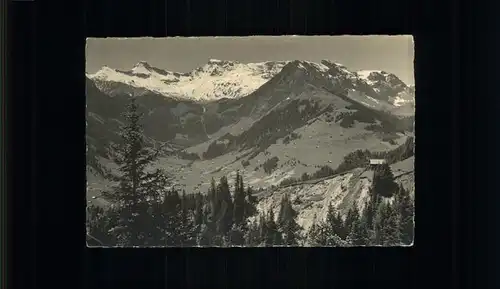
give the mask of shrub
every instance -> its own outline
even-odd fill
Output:
[[[217,143],[217,141],[214,141],[208,146],[207,151],[203,153],[203,158],[208,159],[216,158],[217,157],[225,153],[226,149],[226,145],[223,143]]]
[[[275,156],[276,157],[274,157],[270,159],[266,160],[266,162],[264,162],[263,167],[264,171],[268,174],[272,173],[276,168],[279,160],[279,158]]]
[[[280,186],[286,186],[294,184],[298,182],[299,180],[295,178],[291,177],[286,179],[284,179],[281,183],[280,181]]]
[[[319,170],[314,173],[312,178],[316,179],[321,178],[327,177],[333,175],[335,172],[332,168],[326,165],[324,166],[322,166]]]
[[[355,151],[350,153],[345,156],[342,162],[334,171],[335,174],[337,174],[345,172],[359,167],[363,167],[367,165],[368,165],[371,154],[368,150],[357,150]]]

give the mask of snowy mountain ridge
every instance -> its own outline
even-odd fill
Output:
[[[332,85],[349,83],[348,86],[361,91],[372,97],[379,94],[383,95],[382,99],[390,102],[393,106],[398,106],[413,102],[414,98],[410,87],[393,74],[382,71],[371,70],[352,72],[341,64],[327,60],[323,60],[319,63],[299,60],[291,61],[271,61],[255,63],[242,63],[233,61],[210,59],[206,64],[187,73],[172,72],[153,67],[145,61],[141,61],[128,71],[115,69],[105,66],[94,74],[87,75],[101,91],[109,94],[118,85],[127,86],[121,88],[120,92],[137,89],[154,92],[175,99],[196,101],[200,102],[215,101],[221,99],[236,99],[244,97],[252,93],[290,66],[297,68],[307,74],[313,75],[324,79]],[[404,90],[405,94],[399,96]]]
[[[188,73],[182,73],[166,71],[153,67],[146,62],[142,61],[136,64],[131,70],[125,71],[110,68],[106,66],[94,74],[87,75],[90,79],[94,80],[99,89],[105,90],[106,82],[111,82],[122,83],[133,87],[146,89],[169,97],[199,101],[206,101],[215,100],[223,98],[237,98],[245,96],[254,91],[279,72],[287,62],[274,61],[266,62],[245,64],[233,61],[226,61],[214,59],[210,59],[204,66],[199,67]]]

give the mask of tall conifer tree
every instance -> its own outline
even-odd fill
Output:
[[[279,219],[278,224],[283,236],[283,244],[289,246],[294,246],[298,245],[301,240],[300,232],[302,228],[297,224],[296,219],[298,215],[297,211],[293,207],[290,200],[288,194],[284,194],[280,206],[279,215]]]
[[[140,122],[143,114],[139,112],[139,106],[132,96],[124,114],[125,124],[121,128],[120,135],[123,141],[115,146],[111,157],[118,166],[118,174],[110,176],[118,183],[111,191],[103,192],[104,196],[112,202],[119,210],[119,218],[118,225],[112,230],[118,241],[118,245],[133,246],[150,245],[152,236],[156,235],[151,207],[154,203],[159,201],[168,183],[167,175],[161,170],[150,171],[146,170],[158,156],[159,150],[154,151],[146,146]]]

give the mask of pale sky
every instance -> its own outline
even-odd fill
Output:
[[[412,36],[255,36],[251,37],[186,37],[156,38],[88,38],[86,53],[86,73],[94,73],[105,65],[116,69],[129,70],[139,61],[145,61],[153,66],[166,70],[178,72],[187,72],[205,64],[212,58],[217,59],[238,61],[243,63],[285,60],[304,60],[316,62],[326,59],[343,64],[351,71],[364,70],[383,70],[395,74],[408,84],[414,84],[414,72],[413,68],[414,50]]]

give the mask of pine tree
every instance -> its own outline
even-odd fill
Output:
[[[307,234],[307,238],[309,245],[314,246],[326,246],[327,244],[327,236],[326,227],[324,223],[322,222],[318,222],[317,220],[317,216],[315,215],[313,219],[313,222]]]
[[[246,191],[245,206],[245,218],[251,217],[256,215],[257,213],[257,207],[256,209],[257,200],[255,196],[253,194],[253,190],[249,187],[248,186]]]
[[[369,192],[370,197],[365,203],[361,218],[362,218],[365,229],[366,227],[367,233],[368,245],[375,245],[376,243],[375,222],[375,218],[380,203],[382,199],[382,197],[375,194],[372,188]]]
[[[409,192],[400,185],[396,199],[396,205],[399,216],[400,226],[400,234],[402,243],[406,245],[410,245],[413,241],[414,235],[414,204]]]
[[[359,218],[353,224],[351,228],[351,230],[348,237],[348,243],[355,246],[364,246],[369,244],[369,236],[368,229],[366,225],[366,223],[364,223],[363,219]]]
[[[261,242],[260,241],[260,227],[258,221],[253,221],[248,224],[248,228],[245,234],[245,246],[252,247],[259,246]]]
[[[175,189],[166,192],[164,197],[163,204],[164,227],[163,227],[165,236],[164,243],[165,246],[174,247],[182,245],[182,213],[182,201],[178,193]]]
[[[208,201],[210,205],[210,218],[215,221],[216,215],[220,210],[220,206],[218,194],[218,190],[217,190],[215,181],[212,177],[211,182],[211,186],[208,193]]]
[[[226,241],[225,236],[217,232],[213,237],[211,243],[212,241],[212,246],[221,247],[227,247],[227,245]]]
[[[187,201],[186,192],[183,190],[182,194],[180,198],[180,206],[181,220],[183,224],[187,222],[189,218],[188,206]]]
[[[217,229],[218,233],[222,236],[226,236],[226,235],[230,230],[232,226],[233,214],[233,210],[234,208],[229,186],[227,179],[224,175],[220,180],[220,182],[217,188],[217,196],[220,210],[218,213],[220,216],[217,221]]]
[[[154,152],[146,146],[140,122],[142,117],[134,98],[131,98],[127,110],[124,114],[125,121],[125,125],[121,127],[120,135],[123,141],[114,147],[112,158],[117,165],[119,173],[110,177],[119,183],[108,192],[102,194],[119,208],[119,215],[118,224],[112,231],[118,241],[118,245],[127,246],[131,246],[146,245],[147,240],[151,238],[152,232],[155,228],[150,226],[154,223],[150,208],[152,203],[159,201],[164,190],[168,183],[168,179],[165,173],[158,169],[152,172],[145,171],[158,156],[159,150]]]
[[[359,233],[360,235],[361,223],[361,217],[356,202],[353,202],[353,203],[349,210],[348,211],[345,222],[344,223],[344,230],[346,233],[346,243],[349,245],[358,245],[356,240],[360,238]]]
[[[193,215],[194,213],[194,222],[196,226],[201,226],[203,223],[204,218],[203,207],[204,205],[203,200],[203,196],[200,194],[196,194],[195,199],[195,205]]]
[[[197,236],[197,242],[198,246],[207,247],[212,245],[213,232],[210,228],[206,223],[205,223],[201,225],[200,230]]]
[[[208,202],[207,206],[205,208],[205,215],[208,215],[204,221],[204,225],[201,234],[202,235],[199,239],[203,242],[202,246],[213,245],[218,245],[214,243],[214,239],[219,232],[221,224],[220,225],[221,220],[226,208],[222,207],[220,195],[220,186],[217,186],[213,177],[211,181],[211,186],[209,190],[207,198]],[[217,243],[218,238],[215,243]]]
[[[105,210],[99,207],[93,206],[89,206],[87,209],[88,218],[87,229],[87,234],[91,236],[96,239],[100,246],[111,246],[115,245],[117,241],[114,237],[110,232],[117,224],[118,220],[116,212],[112,209]]]
[[[313,220],[312,224],[306,234],[306,239],[308,244],[310,244],[314,246],[317,246],[316,240],[317,240],[319,233],[318,227],[316,224],[316,213],[313,218]]]
[[[377,245],[394,246],[400,244],[401,240],[400,231],[397,212],[391,204],[387,202],[381,202],[378,208],[375,220],[375,232],[376,236],[375,241]]]
[[[294,246],[299,244],[301,238],[300,234],[301,228],[296,221],[298,214],[293,207],[289,198],[287,194],[284,194],[280,206],[279,215],[279,219],[278,224],[283,236],[283,244],[289,246]]]
[[[382,245],[383,243],[383,235],[385,226],[386,218],[388,216],[385,215],[386,211],[386,205],[384,202],[380,202],[378,205],[375,215],[374,220],[374,240],[373,240],[375,245]]]
[[[373,193],[378,196],[388,197],[392,197],[397,190],[398,186],[394,181],[394,176],[389,165],[386,163],[376,167],[374,171],[373,181],[372,186]]]
[[[347,234],[347,235],[352,231],[354,223],[358,221],[360,219],[360,215],[359,210],[355,201],[353,203],[347,214],[346,219],[344,223],[344,229]]]
[[[266,246],[281,245],[283,244],[282,236],[277,224],[276,225],[275,216],[273,210],[271,209],[268,214],[267,219],[265,224],[266,228],[266,233],[264,242]]]
[[[245,221],[246,223],[245,208],[246,204],[244,187],[243,186],[243,180],[238,171],[236,175],[234,194],[234,202],[233,221],[237,226],[241,226]]]
[[[327,246],[340,246],[342,242],[340,241],[343,239],[344,231],[344,227],[343,222],[339,214],[337,214],[334,207],[332,203],[329,203],[325,224],[325,232],[326,234]]]
[[[197,244],[200,246],[212,246],[214,237],[216,234],[216,228],[214,219],[213,215],[211,211],[212,206],[210,204],[206,204],[203,208],[203,217],[204,215],[203,223],[200,227],[199,232],[197,238]]]
[[[245,226],[244,228],[242,224],[238,225],[234,223],[229,233],[229,238],[228,243],[231,245],[239,246],[243,246],[245,243],[245,234],[247,230]]]
[[[278,224],[280,227],[285,224],[283,223],[286,221],[290,219],[294,219],[296,218],[298,214],[297,213],[293,208],[289,199],[289,198],[288,194],[284,194],[282,197],[278,216]]]
[[[235,185],[233,197],[233,224],[231,229],[229,233],[229,238],[228,242],[232,245],[241,246],[245,244],[245,235],[248,229],[247,223],[246,208],[247,207],[246,200],[246,194],[244,188],[243,179],[241,175],[237,172],[235,181]]]
[[[267,242],[269,238],[268,226],[267,225],[266,215],[265,213],[261,213],[258,218],[259,218],[258,224],[259,232],[259,246],[266,246]]]
[[[163,212],[163,206],[162,202],[158,201],[149,205],[148,210],[147,208],[148,214],[148,219],[145,219],[145,224],[149,229],[147,233],[146,237],[144,241],[144,245],[151,246],[164,246],[165,242],[164,225],[165,215]]]
[[[365,202],[365,205],[362,213],[362,217],[367,227],[371,229],[373,226],[374,217],[376,212],[376,208],[378,207],[377,201],[375,196],[372,195],[370,199]]]
[[[179,239],[181,246],[188,247],[196,245],[197,227],[195,223],[194,215],[189,211],[188,197],[186,195],[185,191],[182,192],[180,210],[178,210],[180,229],[179,227],[180,234]]]
[[[384,229],[384,246],[395,246],[401,244],[401,236],[400,221],[396,206],[391,205],[387,205],[387,218],[386,225]]]

